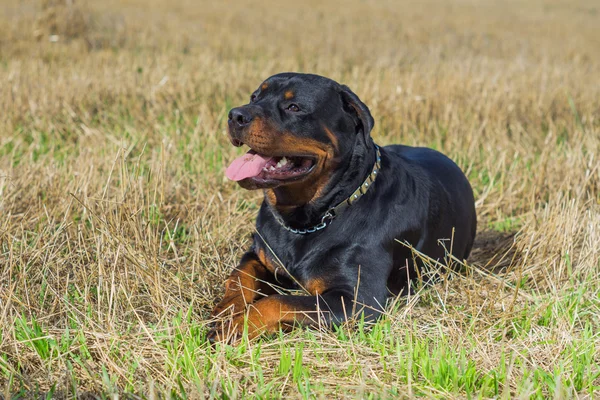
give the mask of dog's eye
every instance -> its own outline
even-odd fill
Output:
[[[286,109],[289,111],[296,112],[300,111],[300,107],[299,109],[298,105],[294,104],[290,104]]]
[[[252,94],[250,98],[250,102],[254,102],[255,101],[257,96],[255,95],[257,94]]]

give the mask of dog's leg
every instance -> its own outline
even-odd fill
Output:
[[[281,328],[287,331],[296,324],[307,326],[320,326],[330,327],[332,323],[340,323],[353,316],[364,312],[365,320],[375,320],[382,312],[375,307],[364,307],[354,300],[352,295],[347,290],[332,290],[322,295],[310,296],[284,295],[273,295],[257,301],[249,306],[246,315],[242,314],[235,317],[230,324],[228,333],[218,333],[215,340],[237,342],[241,337],[244,327],[244,319],[247,315],[248,337],[253,338],[263,333],[275,333]]]
[[[272,273],[262,264],[254,252],[248,251],[242,258],[238,266],[234,269],[225,283],[225,294],[223,298],[212,311],[211,315],[214,317],[222,316],[226,312],[231,312],[234,316],[241,313],[245,310],[247,305],[253,303],[257,298],[271,294],[275,292],[269,283],[274,281]]]

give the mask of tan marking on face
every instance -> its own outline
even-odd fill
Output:
[[[266,83],[266,82],[261,85],[261,90],[266,90],[268,87],[269,86],[268,83]]]
[[[327,171],[330,167],[333,151],[332,146],[326,144],[312,139],[304,138],[300,139],[289,135],[283,135],[281,142],[282,148],[289,149],[290,153],[305,154],[316,156],[314,168],[309,178],[296,183],[291,183],[286,186],[287,189],[294,192],[295,203],[298,205],[306,204],[321,196],[325,185],[329,181],[330,175]]]
[[[284,134],[280,139],[280,147],[291,154],[295,154],[316,156],[320,159],[326,157],[331,150],[327,144],[308,138],[300,138],[296,137],[291,134]]]
[[[284,93],[284,98],[287,100],[293,99],[294,95],[293,91],[289,90]]]
[[[339,144],[338,139],[336,136],[329,128],[325,127],[324,128],[325,132],[330,141],[331,141],[332,145],[337,152],[339,149]]]
[[[275,193],[270,189],[266,189],[264,192],[266,200],[270,205],[275,206],[277,205],[277,199]]]
[[[307,138],[299,138],[288,132],[282,132],[275,129],[261,118],[255,118],[251,123],[247,133],[244,138],[244,142],[254,150],[261,154],[274,155],[304,155],[316,157],[319,159],[325,158],[330,153],[333,155],[331,146],[313,139]]]
[[[324,195],[325,189],[329,180],[331,174],[328,171],[332,169],[324,166],[322,171],[318,180],[315,184],[313,194],[310,200],[310,202],[314,201],[320,198]]]
[[[329,181],[332,171],[338,165],[333,162],[336,151],[333,143],[325,143],[309,138],[300,138],[288,132],[280,132],[262,118],[255,118],[252,122],[247,133],[244,138],[244,142],[258,153],[270,155],[296,155],[300,156],[307,155],[315,158],[315,164],[309,177],[298,182],[291,182],[274,189],[267,189],[265,192],[267,200],[273,205],[284,208],[289,206],[306,204],[322,196],[325,187]],[[282,194],[281,190],[286,190],[288,201],[282,201],[278,198],[277,193]],[[293,205],[289,200],[293,197]]]
[[[262,118],[256,117],[252,121],[245,135],[243,135],[243,141],[251,148],[259,153],[264,154],[270,153],[269,149],[273,148],[273,143],[275,135],[269,126]]]

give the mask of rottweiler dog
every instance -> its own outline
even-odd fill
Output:
[[[472,189],[465,175],[453,161],[435,150],[398,145],[378,147],[370,136],[374,120],[367,106],[346,86],[316,74],[281,73],[266,79],[251,96],[249,104],[230,110],[228,120],[230,141],[235,146],[246,146],[251,149],[227,168],[226,176],[247,190],[264,190],[264,199],[259,210],[252,244],[226,282],[224,299],[213,309],[212,317],[229,317],[214,324],[208,335],[209,340],[236,342],[243,331],[246,317],[249,337],[302,325],[332,325],[360,315],[370,322],[380,315],[388,297],[407,294],[422,265],[412,248],[434,260],[443,260],[450,253],[461,261],[468,257],[476,234],[476,214]],[[276,287],[301,290],[304,294],[282,294]]]

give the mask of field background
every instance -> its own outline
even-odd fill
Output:
[[[508,1],[466,0],[304,2],[155,0],[2,0],[0,12],[0,397],[126,396],[190,398],[211,397],[372,398],[427,397],[450,398],[595,398],[600,394],[600,4],[591,0]],[[208,311],[223,292],[222,283],[248,243],[261,193],[244,191],[224,178],[224,166],[243,150],[230,147],[225,131],[228,108],[245,103],[252,90],[265,78],[282,70],[320,73],[350,86],[370,107],[377,124],[372,134],[378,144],[400,143],[435,147],[452,157],[466,172],[476,192],[479,230],[474,251],[462,274],[448,274],[440,284],[389,305],[387,316],[371,329],[305,330],[230,347],[209,348],[205,340]]]

